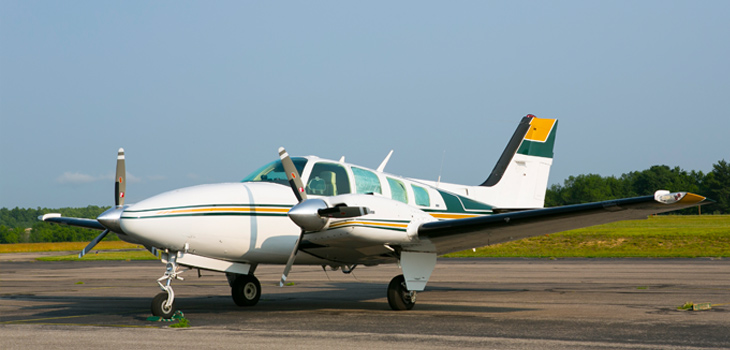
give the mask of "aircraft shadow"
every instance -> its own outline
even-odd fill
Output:
[[[262,286],[263,294],[258,304],[252,307],[239,307],[235,305],[229,294],[212,294],[200,296],[187,296],[178,294],[175,305],[188,316],[210,314],[222,315],[227,314],[235,316],[240,313],[287,313],[295,311],[309,311],[314,314],[323,313],[347,313],[392,312],[385,297],[386,285],[380,284],[353,282],[338,283],[313,286],[289,286],[282,289],[269,285]],[[80,323],[124,323],[131,320],[144,321],[150,315],[150,303],[157,291],[151,289],[149,295],[134,297],[119,297],[111,295],[99,296],[79,296],[27,295],[3,296],[2,299],[13,299],[21,301],[29,301],[34,304],[20,307],[25,317],[4,317],[0,314],[0,323]],[[419,294],[419,299],[413,311],[483,314],[505,313],[535,310],[528,308],[510,308],[485,305],[471,305],[460,299],[462,293],[497,293],[511,292],[518,293],[524,290],[468,288],[455,288],[434,286]]]

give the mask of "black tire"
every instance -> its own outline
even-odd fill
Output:
[[[238,275],[232,284],[231,293],[234,302],[241,307],[248,307],[257,304],[261,296],[261,287],[260,283],[256,277],[252,275]]]
[[[398,275],[392,279],[388,286],[387,294],[388,302],[391,308],[396,311],[407,310],[411,310],[415,304],[415,295],[412,296],[411,292],[407,290],[404,275]]]
[[[151,306],[151,311],[154,316],[158,316],[165,319],[170,319],[174,315],[177,310],[174,299],[170,308],[165,308],[165,304],[168,298],[168,295],[165,291],[156,295],[153,299]]]
[[[226,274],[227,281],[229,285],[229,287],[233,287],[233,283],[239,274],[231,273],[226,273],[225,276]]]

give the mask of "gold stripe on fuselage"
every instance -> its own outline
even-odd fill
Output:
[[[344,221],[331,224],[329,228],[335,228],[347,225],[360,225],[379,226],[384,227],[403,228],[407,228],[408,224],[406,223],[391,223],[383,222],[361,221]]]
[[[215,208],[199,208],[181,209],[160,211],[155,214],[158,215],[168,215],[191,214],[209,213],[224,212],[243,212],[250,213],[248,212],[275,213],[287,213],[289,210],[289,208],[267,208],[253,207],[249,208],[243,207],[217,207]]]
[[[448,213],[450,214],[428,213],[435,218],[440,219],[460,219],[478,217],[484,215],[472,214],[454,214]]]

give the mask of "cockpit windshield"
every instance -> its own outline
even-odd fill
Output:
[[[241,182],[272,182],[287,185],[289,184],[281,160],[276,160],[269,163],[255,171],[243,179]],[[295,157],[291,158],[300,176],[307,162],[307,158]]]

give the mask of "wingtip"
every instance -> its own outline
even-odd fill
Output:
[[[42,221],[46,221],[46,219],[51,218],[57,217],[61,217],[62,215],[59,213],[48,213],[40,216],[38,216],[38,220]]]
[[[704,202],[710,202],[712,201],[703,196],[688,192],[685,195],[682,199],[680,199],[679,203],[686,204],[694,204]]]
[[[655,192],[654,196],[656,201],[667,204],[674,204],[691,205],[698,204],[704,202],[710,202],[712,201],[703,196],[688,192],[675,192],[671,193],[665,190],[660,190]]]

